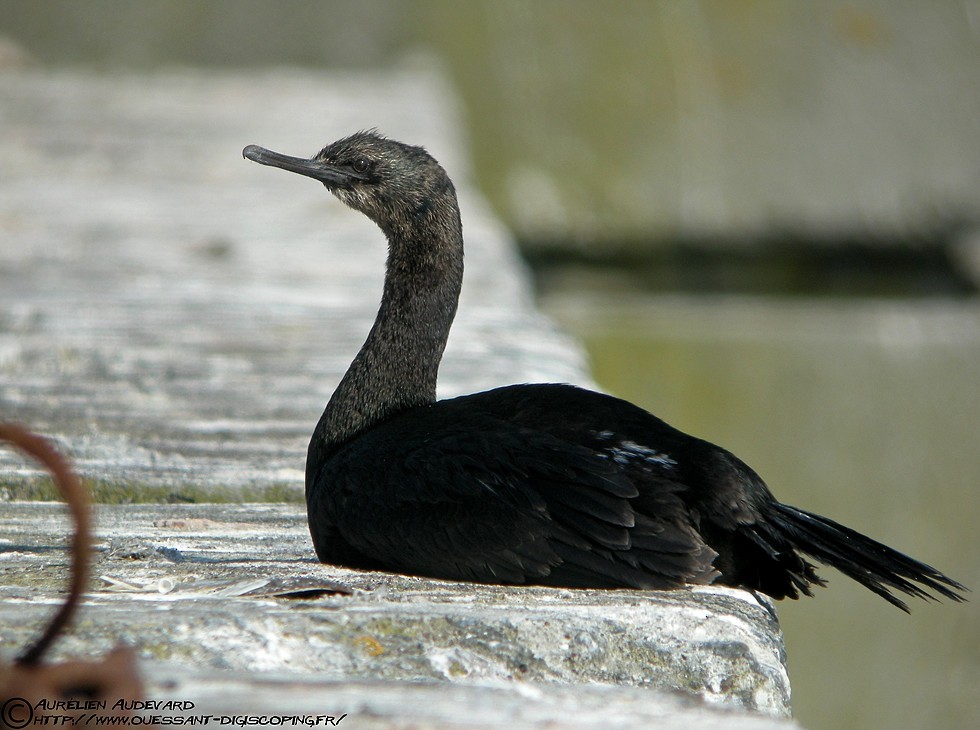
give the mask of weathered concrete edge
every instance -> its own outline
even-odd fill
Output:
[[[92,586],[73,628],[57,644],[53,659],[99,656],[121,642],[133,646],[144,662],[178,664],[188,670],[255,673],[286,672],[298,680],[311,675],[331,682],[430,681],[446,684],[533,683],[551,686],[629,686],[686,693],[714,702],[777,715],[789,715],[790,690],[780,632],[774,616],[746,592],[716,587],[681,591],[594,591],[455,583],[383,573],[368,573],[321,565],[312,557],[302,508],[297,505],[154,505],[100,506]],[[0,587],[0,636],[5,654],[24,644],[46,620],[64,587],[63,528],[58,521],[59,504],[9,503],[0,529],[5,582]],[[282,585],[332,589],[339,582],[353,594],[282,598]]]
[[[339,682],[316,676],[300,677],[278,673],[202,672],[158,664],[144,664],[142,670],[149,696],[160,703],[183,703],[184,710],[170,712],[176,715],[213,714],[222,717],[294,715],[323,718],[322,725],[352,726],[359,728],[446,728],[450,727],[493,728],[631,728],[655,725],[660,730],[677,730],[725,728],[731,730],[789,730],[800,727],[794,721],[707,703],[685,694],[643,688],[594,685],[559,686],[528,682],[488,682],[477,685],[448,685],[431,682],[363,681]]]

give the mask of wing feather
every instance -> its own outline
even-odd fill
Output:
[[[495,418],[469,415],[466,422],[440,429],[413,428],[404,434],[383,426],[357,439],[324,464],[317,479],[318,506],[310,511],[315,543],[318,531],[333,530],[369,562],[408,572],[446,578],[490,582],[651,587],[674,587],[687,581],[704,582],[712,573],[713,552],[705,546],[675,493],[683,487],[664,479],[656,496],[598,450]],[[638,513],[637,506],[655,505],[656,513]]]

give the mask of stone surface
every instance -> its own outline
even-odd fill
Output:
[[[120,641],[133,645],[154,673],[169,667],[202,672],[215,687],[223,681],[244,691],[266,673],[287,674],[293,683],[309,677],[338,688],[343,683],[391,682],[390,692],[397,696],[399,682],[440,682],[462,687],[491,686],[515,699],[521,688],[559,686],[639,687],[660,690],[680,690],[707,702],[788,717],[790,691],[778,625],[769,610],[745,592],[720,588],[664,592],[579,590],[471,585],[321,566],[312,555],[302,507],[295,505],[243,505],[101,505],[97,511],[97,543],[91,590],[72,630],[57,644],[56,657],[104,654]],[[4,577],[0,592],[0,642],[8,654],[38,632],[65,584],[63,507],[49,503],[7,503],[0,526],[0,556]],[[640,697],[627,694],[627,701],[648,708]],[[180,700],[183,689],[167,692]],[[222,673],[238,672],[234,681]]]
[[[83,476],[98,482],[117,499],[299,498],[307,439],[329,395],[368,332],[380,297],[385,249],[383,235],[363,216],[347,209],[313,182],[244,161],[240,149],[251,142],[300,156],[357,129],[377,126],[392,137],[428,146],[459,186],[467,245],[466,274],[460,312],[449,343],[440,381],[442,397],[520,381],[588,382],[579,349],[534,310],[528,281],[510,240],[471,188],[452,97],[438,75],[424,68],[391,74],[334,76],[297,72],[221,75],[186,72],[141,76],[22,72],[0,73],[0,156],[4,161],[0,185],[0,415],[57,438]],[[31,496],[26,486],[35,473],[0,451],[0,483],[14,496]]]
[[[588,382],[578,350],[533,308],[526,279],[507,237],[469,186],[449,93],[432,72],[411,68],[396,75],[335,77],[289,72],[254,76],[172,73],[141,77],[11,72],[0,76],[3,172],[0,184],[0,416],[54,436],[103,500],[300,499],[307,434],[368,329],[379,297],[384,251],[379,231],[307,182],[244,162],[239,151],[252,142],[299,155],[357,128],[378,125],[392,136],[428,145],[459,183],[468,249],[462,308],[442,370],[441,395],[534,379]],[[661,725],[775,727],[789,714],[789,689],[779,628],[769,609],[741,591],[586,591],[478,586],[323,567],[314,558],[300,504],[100,504],[92,588],[71,630],[58,644],[53,658],[99,656],[121,641],[136,647],[153,697],[187,699],[231,713],[348,712],[362,726],[585,727],[603,718],[624,728],[655,717]],[[56,503],[9,501],[46,492],[34,466],[0,449],[0,648],[8,659],[40,629],[64,591],[66,527]]]
[[[180,671],[155,670],[148,675],[152,684],[160,688],[159,699],[195,702],[195,707],[180,714],[191,715],[207,713],[224,717],[298,715],[314,718],[337,718],[340,727],[365,728],[518,728],[558,730],[577,728],[622,728],[655,727],[659,730],[716,730],[789,730],[800,727],[790,720],[747,713],[706,704],[677,693],[668,694],[645,689],[606,686],[544,687],[529,682],[485,685],[355,682],[337,683],[310,678],[229,675],[223,678]]]

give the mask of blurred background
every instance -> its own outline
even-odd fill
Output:
[[[540,306],[586,345],[601,387],[641,404],[680,428],[725,446],[753,466],[783,501],[822,513],[935,565],[971,587],[980,586],[980,498],[980,29],[980,2],[973,0],[743,0],[586,2],[578,0],[374,0],[319,2],[311,0],[0,0],[0,72],[79,67],[111,74],[151,73],[183,66],[213,71],[299,66],[316,69],[394,69],[408,62],[438,63],[459,94],[475,176],[497,213],[513,232],[535,276]],[[980,727],[980,617],[974,605],[917,605],[909,617],[827,570],[832,586],[812,600],[780,603],[797,719],[807,728]],[[324,130],[323,142],[354,130]]]

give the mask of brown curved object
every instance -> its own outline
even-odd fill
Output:
[[[86,584],[88,576],[88,563],[91,540],[90,527],[90,506],[86,495],[79,480],[64,457],[45,439],[18,425],[0,422],[0,437],[47,468],[68,505],[75,527],[71,545],[71,575],[68,597],[40,637],[15,660],[17,665],[30,666],[37,664],[56,637],[70,621]]]
[[[18,425],[0,422],[0,438],[40,463],[50,472],[70,511],[75,526],[71,542],[71,573],[68,596],[39,638],[26,648],[10,667],[0,664],[0,704],[5,714],[0,717],[0,727],[23,727],[16,714],[44,699],[58,699],[75,697],[125,699],[142,699],[142,691],[133,651],[126,647],[117,648],[100,661],[73,661],[47,665],[41,663],[44,654],[70,621],[84,591],[88,576],[91,541],[91,510],[87,495],[68,462],[47,440]]]

